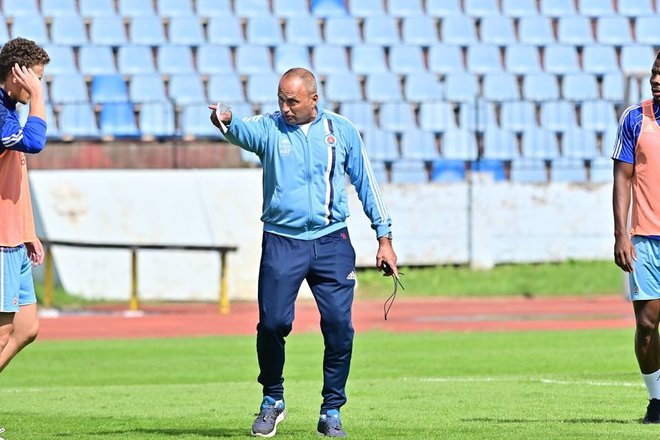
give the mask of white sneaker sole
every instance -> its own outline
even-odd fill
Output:
[[[266,438],[270,438],[276,435],[277,427],[278,424],[282,421],[283,421],[286,415],[286,410],[284,410],[277,418],[275,421],[275,424],[273,429],[270,433],[266,434],[256,433],[252,431],[251,434],[252,436]]]

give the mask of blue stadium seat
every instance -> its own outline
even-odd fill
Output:
[[[443,20],[441,28],[441,36],[440,40],[445,44],[467,46],[478,42],[474,20],[470,17],[461,15],[457,15]]]
[[[587,182],[587,174],[584,162],[585,160],[569,158],[559,158],[552,161],[551,176],[551,180],[555,182],[568,182],[583,183]]]
[[[610,159],[617,142],[618,128],[617,126],[609,126],[603,137],[602,147],[601,149],[602,153],[601,156],[606,157]],[[612,166],[610,161],[610,170]]]
[[[283,73],[291,68],[298,67],[303,67],[311,70],[311,64],[309,55],[309,51],[307,47],[290,44],[286,44],[280,45],[275,49],[275,72]]]
[[[419,119],[419,125],[422,130],[438,133],[457,129],[456,119],[452,105],[446,102],[424,102],[420,104]]]
[[[427,14],[433,17],[438,17],[442,18],[447,17],[454,17],[460,15],[464,15],[461,6],[461,0],[426,0],[426,10]]]
[[[444,84],[445,88],[445,98],[450,101],[459,102],[474,102],[479,93],[479,88],[476,76],[471,73],[451,73],[446,75]]]
[[[100,132],[104,139],[110,140],[117,138],[132,138],[140,136],[140,132],[137,126],[133,103],[111,103],[102,105],[99,117]]]
[[[357,21],[352,17],[330,17],[326,19],[325,26],[325,42],[329,45],[334,45],[351,46],[362,43]]]
[[[52,19],[51,28],[51,42],[55,44],[75,46],[81,46],[88,43],[84,24],[81,17],[77,15],[73,15],[69,16],[57,16]]]
[[[378,102],[397,101],[403,99],[401,83],[398,76],[396,74],[388,72],[380,72],[378,73],[372,73],[367,76],[365,82],[365,96],[367,100]]]
[[[61,133],[59,129],[59,124],[55,123],[57,122],[55,118],[52,104],[46,103],[46,118],[47,124],[46,133],[48,140],[58,140],[62,137]],[[24,125],[24,122],[21,123]]]
[[[4,15],[8,17],[31,16],[40,16],[40,13],[37,7],[37,0],[4,0],[2,7]]]
[[[236,16],[240,17],[255,18],[270,17],[271,13],[269,4],[269,0],[242,0],[234,3],[234,11]]]
[[[44,49],[49,55],[50,61],[46,68],[46,72],[47,76],[65,74],[75,72],[77,71],[73,49],[71,46],[45,46]]]
[[[459,128],[477,132],[482,132],[489,128],[497,125],[497,120],[495,110],[495,103],[482,100],[475,102],[462,102],[459,106]]]
[[[398,44],[391,47],[389,54],[390,70],[395,73],[402,74],[418,73],[426,71],[426,68],[424,64],[424,56],[421,47],[414,45],[400,45]]]
[[[361,0],[359,1],[349,2],[349,8],[348,10],[351,16],[363,18],[366,17],[383,16],[387,14],[384,8],[384,3],[380,0]]]
[[[544,129],[556,132],[561,132],[569,130],[573,130],[577,128],[577,122],[575,108],[572,103],[565,101],[551,101],[549,102],[543,102],[541,105],[540,117],[541,125]]]
[[[114,61],[114,58],[111,47],[107,46],[84,46],[79,48],[79,68],[80,72],[86,75],[95,75],[112,74],[117,71]]]
[[[216,45],[201,45],[197,51],[197,63],[198,71],[202,74],[213,74],[230,73],[234,72],[231,53],[229,47]]]
[[[14,17],[11,29],[11,38],[21,37],[35,41],[37,44],[42,45],[49,44],[50,41],[47,34],[46,25],[43,18],[39,15],[20,15]]]
[[[572,129],[562,133],[562,155],[567,158],[588,159],[594,158],[598,156],[598,151],[596,134],[594,131],[583,129]]]
[[[247,42],[252,45],[275,46],[282,43],[283,41],[281,29],[278,18],[271,16],[251,17],[247,22],[246,33]]]
[[[471,160],[476,159],[478,155],[476,138],[474,132],[467,130],[461,130],[455,129],[446,131],[442,135],[442,142],[441,147],[442,153],[442,157],[446,159],[454,159]]]
[[[471,161],[470,164],[472,172],[477,172],[482,174],[486,173],[491,175],[494,181],[498,182],[507,180],[505,170],[504,161],[500,160],[488,159],[480,159],[482,160]]]
[[[350,70],[348,64],[348,56],[345,48],[340,46],[324,45],[314,47],[312,58],[313,59],[314,71],[319,75],[325,75],[341,73],[348,73]]]
[[[617,61],[617,59],[614,47],[607,45],[590,45],[583,48],[583,70],[588,73],[601,74],[616,72],[620,71]]]
[[[586,17],[582,16],[565,16],[559,18],[557,33],[559,43],[568,45],[581,46],[592,44],[594,41],[591,24],[590,20]]]
[[[492,45],[480,44],[476,44],[468,47],[467,58],[467,67],[470,72],[478,74],[499,73],[503,71],[499,47]]]
[[[600,132],[606,132],[609,127],[617,127],[617,120],[615,108],[612,102],[605,100],[596,100],[592,101],[583,102],[580,107],[580,118],[582,128]]]
[[[602,82],[602,86],[601,90],[603,99],[620,103],[624,101],[624,78],[621,73],[617,72],[618,73],[610,73],[603,76]]]
[[[322,44],[321,32],[316,18],[310,17],[295,17],[287,20],[286,25],[285,40],[290,44],[306,46],[314,46]]]
[[[386,63],[384,48],[382,46],[372,45],[355,45],[351,51],[352,71],[357,74],[364,75],[376,73],[384,73],[388,71]]]
[[[325,88],[325,95],[328,100],[332,102],[341,102],[362,101],[363,99],[361,89],[357,76],[353,73],[345,72],[347,73],[328,74],[326,79]]]
[[[174,109],[172,104],[168,102],[151,102],[142,105],[139,114],[139,129],[143,138],[147,139],[152,138],[157,138],[170,137],[176,135],[175,122],[176,122]]]
[[[157,0],[157,6],[158,14],[162,17],[185,17],[193,15],[194,13],[191,0]]]
[[[114,103],[127,102],[129,101],[128,88],[122,75],[97,75],[92,78],[91,85],[91,102],[95,104],[102,103]]]
[[[157,73],[151,73],[147,74],[136,74],[131,77],[129,87],[129,97],[131,102],[143,104],[144,103],[155,103],[168,101],[166,94],[165,87],[161,75]]]
[[[416,124],[413,109],[409,103],[404,101],[397,101],[395,102],[388,102],[380,105],[379,120],[380,124],[379,125],[382,129],[399,133],[415,128]]]
[[[574,101],[594,100],[599,98],[598,85],[594,75],[586,73],[565,74],[562,81],[562,97],[567,100]]]
[[[407,74],[406,76],[404,84],[404,95],[406,100],[410,102],[433,101],[443,100],[444,94],[442,85],[433,73],[425,72]]]
[[[70,103],[63,104],[59,113],[58,121],[58,125],[61,136],[65,139],[78,138],[90,138],[94,139],[99,137],[100,133],[96,123],[96,119],[91,104],[87,103]]]
[[[632,0],[618,0],[617,3],[618,12],[620,15],[632,17],[648,17],[653,15],[654,13],[650,2],[646,1]]]
[[[231,0],[196,0],[195,3],[196,8],[196,12],[198,16],[203,18],[220,17],[227,17],[236,18],[232,15],[228,15],[228,11],[232,11]]]
[[[619,46],[633,43],[629,18],[626,17],[618,16],[612,17],[601,17],[597,19],[596,32],[596,39],[599,43]]]
[[[524,131],[525,129],[537,127],[535,105],[529,101],[512,101],[512,102],[503,102],[500,110],[501,118],[501,128],[509,131],[518,132]]]
[[[75,73],[69,73],[62,75],[53,75],[50,87],[50,91],[51,101],[56,104],[71,103],[87,103],[88,101],[87,89],[84,78],[81,74]]]
[[[481,19],[480,30],[481,41],[488,44],[503,46],[511,45],[517,43],[517,39],[515,33],[512,19],[504,16],[488,16]]]
[[[41,0],[41,12],[43,16],[47,17],[66,16],[77,15],[78,13],[75,0]]]
[[[196,73],[185,73],[183,74],[175,74],[171,76],[169,80],[168,95],[177,105],[186,105],[204,103],[208,102],[200,75]]]
[[[534,159],[554,159],[560,157],[558,140],[554,132],[541,128],[537,128],[535,129],[529,129],[523,132],[522,137],[522,148],[524,157]]]
[[[157,68],[160,73],[168,75],[177,74],[194,73],[195,71],[190,47],[181,45],[165,45],[159,47],[157,57]]]
[[[434,161],[431,173],[431,180],[434,182],[450,183],[457,182],[461,182],[465,180],[466,173],[465,166],[466,162],[462,160],[442,160]]]
[[[429,180],[428,172],[424,162],[419,160],[410,160],[402,159],[392,163],[392,183],[423,183]]]
[[[395,17],[418,17],[424,15],[424,11],[422,7],[422,2],[419,0],[388,0],[388,15]]]
[[[624,72],[642,72],[646,73],[649,69],[649,60],[653,60],[655,56],[655,52],[652,45],[636,44],[638,45],[627,45],[622,47],[620,55],[621,65],[621,70]]]
[[[440,157],[436,144],[435,134],[433,132],[409,128],[402,133],[401,146],[402,158],[427,161],[438,160]]]
[[[657,31],[660,27],[660,15],[653,15],[651,16],[640,16],[635,20],[636,40],[638,44],[642,44],[653,45],[657,44]]]
[[[581,71],[578,61],[578,56],[576,48],[574,46],[564,45],[548,45],[544,51],[544,68],[546,72],[556,74],[562,74],[577,73]]]
[[[273,0],[273,14],[277,17],[290,19],[293,18],[305,18],[310,16],[310,12],[308,2],[307,0]]]
[[[162,21],[160,17],[154,16],[149,16],[143,17],[134,17],[130,19],[130,40],[131,44],[139,45],[158,46],[166,44],[166,40]]]
[[[362,138],[368,153],[369,158],[373,161],[395,161],[399,159],[399,154],[396,141],[396,136],[394,133],[375,128],[363,132]]]
[[[204,45],[206,41],[200,20],[197,16],[175,16],[170,18],[169,23],[169,38],[170,44],[196,46]]]
[[[365,17],[363,25],[363,31],[364,43],[369,44],[387,46],[391,46],[400,43],[398,24],[394,17],[387,16]]]
[[[207,91],[208,89],[208,97],[210,102],[218,102],[231,103],[244,102],[245,98],[240,78],[236,73],[223,73],[221,74],[214,74],[209,77]]]
[[[500,15],[498,0],[464,0],[464,10],[467,15],[484,18],[485,17],[489,17],[496,16]]]
[[[533,45],[542,46],[553,44],[556,42],[552,28],[551,20],[547,17],[541,16],[525,16],[520,18],[518,26],[519,40],[521,43]]]
[[[511,179],[513,182],[526,183],[539,183],[546,182],[548,178],[545,161],[538,159],[527,159],[523,158],[512,161],[511,170]]]
[[[495,73],[485,75],[483,81],[483,96],[485,99],[498,102],[516,100],[520,99],[520,96],[516,77],[512,74],[508,73]]]
[[[559,99],[559,87],[555,75],[545,73],[540,74],[535,74],[525,75],[523,79],[523,99],[526,99],[534,101],[540,101],[555,100]]]
[[[340,114],[350,120],[357,128],[361,132],[377,127],[374,115],[373,104],[366,101],[357,101],[355,102],[345,102],[341,104],[340,110]]]
[[[484,134],[484,158],[489,159],[509,160],[518,159],[520,156],[518,150],[516,138],[513,132],[507,130],[499,129],[495,127],[489,127]]]
[[[540,5],[540,10],[541,14],[546,16],[553,17],[571,16],[577,13],[574,2],[573,0],[541,0]]]
[[[600,0],[580,0],[578,4],[579,5],[578,10],[580,14],[589,17],[594,17],[609,16],[617,14],[614,10],[612,2]]]
[[[236,70],[238,73],[247,75],[270,72],[273,70],[270,63],[270,56],[268,48],[264,46],[259,46],[245,45],[237,48],[236,53]]]
[[[455,45],[434,45],[430,47],[428,56],[429,60],[429,70],[436,73],[440,74],[461,73],[465,72],[465,67],[463,61],[463,57],[460,47]]]
[[[341,17],[349,15],[343,0],[312,0],[311,5],[312,15],[319,17],[325,18],[336,17]]]
[[[237,17],[230,15],[225,15],[218,17],[212,17],[209,19],[207,32],[208,36],[208,43],[217,45],[236,46],[241,46],[244,42],[244,40],[240,22]]]
[[[155,16],[156,12],[154,8],[153,0],[118,0],[118,9],[119,15],[126,17],[134,17]]]
[[[593,183],[609,183],[613,181],[613,167],[612,160],[608,157],[598,157],[591,160],[590,167],[590,181]]]
[[[94,17],[90,24],[90,39],[91,43],[97,45],[120,46],[127,44],[127,41],[124,24],[122,18],[118,16],[97,16],[99,17]]]
[[[402,39],[403,43],[408,44],[429,47],[438,44],[438,31],[434,19],[428,16],[410,16],[402,19],[401,25]]]
[[[542,69],[541,68],[539,52],[536,46],[519,44],[508,45],[505,54],[505,62],[506,70],[510,73],[521,75],[533,73],[541,73]]]
[[[246,94],[248,102],[257,103],[261,104],[271,102],[276,99],[280,76],[278,74],[270,73],[262,73],[260,74],[254,74],[249,76],[247,83]]]
[[[114,4],[114,0],[79,0],[79,5],[80,15],[84,17],[92,17],[96,18],[98,17],[115,16],[116,12]]]
[[[155,72],[152,49],[146,46],[129,46],[119,46],[117,58],[118,68],[120,73],[129,75]]]
[[[502,0],[502,11],[503,15],[517,18],[534,16],[538,16],[538,11],[537,7],[536,0]]]

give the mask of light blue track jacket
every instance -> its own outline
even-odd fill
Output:
[[[318,115],[312,123],[306,137],[300,126],[287,124],[280,112],[249,117],[240,120],[234,116],[225,135],[228,141],[246,150],[257,154],[263,166],[263,194],[262,219],[265,231],[293,238],[309,240],[320,237],[346,226],[345,221],[349,215],[345,174],[349,176],[377,237],[385,235],[390,231],[391,221],[367,156],[364,145],[357,129],[348,119],[335,113],[318,108]]]

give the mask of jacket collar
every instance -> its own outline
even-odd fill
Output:
[[[17,101],[10,97],[7,93],[3,88],[0,88],[0,99],[2,103],[7,109],[11,110],[15,110],[16,108]]]

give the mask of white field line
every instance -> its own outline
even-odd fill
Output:
[[[491,382],[495,383],[502,382],[524,382],[539,383],[553,385],[581,385],[601,387],[623,387],[644,388],[643,382],[605,381],[579,380],[569,380],[551,379],[535,377],[527,377],[523,376],[513,377],[508,377],[437,377],[403,378],[406,380],[424,382],[462,383],[484,383]]]

